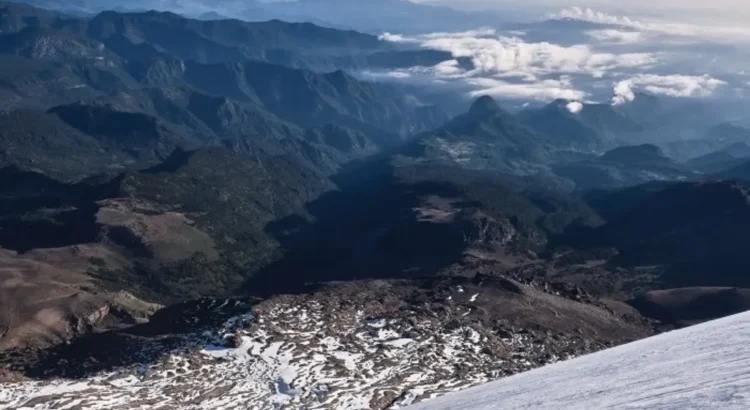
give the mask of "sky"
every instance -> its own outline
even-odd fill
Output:
[[[459,9],[524,9],[534,12],[544,10],[567,8],[574,6],[599,10],[618,14],[627,13],[665,17],[671,16],[682,20],[699,21],[707,22],[713,20],[720,19],[738,24],[745,24],[750,18],[750,1],[744,0],[631,0],[624,1],[616,0],[584,0],[580,1],[568,0],[410,0],[416,3],[428,3],[445,5]]]

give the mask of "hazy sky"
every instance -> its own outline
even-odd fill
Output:
[[[750,16],[750,0],[644,0],[545,0],[411,0],[420,3],[431,3],[449,5],[456,8],[475,9],[499,8],[551,10],[575,6],[596,8],[596,9],[620,14],[627,13],[635,13],[645,15],[671,16],[682,19],[701,20],[721,18],[747,24],[747,20]]]

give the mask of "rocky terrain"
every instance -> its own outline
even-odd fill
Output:
[[[381,409],[396,408],[616,344],[646,336],[652,330],[634,314],[621,316],[605,309],[539,291],[503,278],[481,276],[471,279],[447,279],[423,281],[377,281],[331,284],[305,294],[278,296],[254,305],[251,311],[228,319],[222,326],[199,333],[181,334],[176,344],[157,360],[137,363],[115,371],[106,371],[71,381],[30,382],[7,385],[0,397],[10,407],[49,408],[76,406],[87,408],[150,408],[156,404],[164,408],[326,408]],[[76,365],[72,355],[67,356],[67,366]],[[154,315],[152,326],[157,327],[159,319]],[[211,309],[223,309],[216,301]]]

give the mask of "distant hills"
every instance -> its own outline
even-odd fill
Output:
[[[516,118],[504,110],[490,97],[485,96],[477,99],[466,114],[460,115],[441,127],[419,135],[401,150],[404,155],[417,159],[424,158],[451,163],[466,168],[490,170],[515,174],[533,174],[538,167],[550,160],[551,145],[530,130]]]
[[[707,158],[694,162],[695,165],[700,167],[707,164],[702,161],[708,161],[709,163],[713,161],[709,155],[714,153],[718,154],[724,150],[734,151],[743,144],[750,144],[750,130],[738,124],[724,122],[717,125],[714,125],[705,130],[699,135],[693,138],[661,144],[672,157],[682,160],[690,161],[704,156],[708,156]],[[736,154],[741,155],[737,151]]]
[[[627,137],[643,129],[635,120],[617,111],[614,106],[603,104],[581,104],[572,111],[570,101],[558,100],[540,109],[526,110],[513,117],[489,96],[477,98],[466,114],[460,115],[441,127],[418,135],[397,151],[405,158],[418,161],[435,161],[463,168],[489,171],[510,176],[532,178],[534,182],[561,190],[575,189],[581,191],[597,188],[625,187],[656,180],[671,181],[698,177],[694,170],[669,158],[661,148],[651,144],[625,145]]]
[[[354,98],[345,105],[340,105],[349,88],[342,88],[343,94],[325,96],[315,91],[310,92],[308,102],[297,100],[298,106],[284,104],[271,106],[282,118],[255,103],[238,101],[201,93],[192,88],[183,86],[128,90],[86,102],[56,106],[46,112],[31,110],[13,110],[0,115],[0,123],[7,124],[0,133],[0,139],[6,144],[13,144],[13,151],[0,156],[0,161],[42,170],[66,179],[154,164],[167,156],[176,148],[189,149],[202,146],[228,146],[239,152],[251,154],[291,155],[323,172],[331,172],[343,163],[390,147],[411,131],[426,128],[443,118],[441,112],[411,105],[386,96],[399,94],[395,89],[381,95],[370,86],[370,99]],[[59,161],[46,150],[50,143],[69,156],[57,165],[49,161]],[[315,136],[320,130],[337,130],[337,136]],[[395,128],[377,129],[379,120],[381,125]],[[296,96],[292,93],[285,97],[292,101]],[[314,116],[309,115],[314,107],[318,109]],[[72,157],[80,161],[69,162]]]
[[[54,32],[55,42],[51,45],[47,39],[44,48],[59,46],[64,38],[68,41],[88,42],[94,48],[81,46],[80,51],[94,58],[100,42],[108,51],[132,62],[165,55],[211,64],[250,59],[292,66],[334,71],[338,68],[366,68],[375,67],[388,68],[392,62],[398,67],[411,66],[425,59],[436,64],[451,57],[448,53],[417,49],[405,50],[387,42],[379,40],[377,36],[350,30],[338,30],[304,22],[292,23],[275,20],[252,22],[231,19],[213,20],[190,19],[171,12],[148,11],[123,13],[109,10],[88,17],[70,17],[16,3],[0,2],[0,33],[22,37],[27,45],[38,44]],[[19,42],[10,38],[0,43],[15,43]],[[21,47],[16,43],[12,47]]]
[[[587,104],[564,100],[557,100],[542,108],[521,112],[520,117],[525,124],[547,138],[550,143],[560,148],[571,148],[590,151],[610,148],[628,139],[628,134],[633,134],[643,130],[642,126],[635,120],[629,116],[621,114],[611,104]],[[570,108],[578,104],[575,109]]]
[[[660,189],[648,192],[646,187],[627,190],[624,198],[615,192],[612,201],[596,200],[601,204],[595,207],[607,214],[609,207],[620,207],[620,203],[634,203],[626,212],[613,215],[607,224],[600,227],[590,239],[592,243],[610,244],[620,250],[619,262],[631,266],[662,266],[667,267],[660,278],[672,287],[693,286],[749,286],[750,282],[739,272],[743,272],[747,263],[742,255],[747,252],[741,237],[750,214],[748,210],[748,186],[745,182],[727,181],[723,182],[690,182],[669,184]],[[630,201],[631,195],[638,199]]]
[[[711,175],[711,177],[715,179],[726,180],[737,180],[750,181],[750,162],[747,158],[742,160],[736,160],[729,163],[729,167],[723,170],[718,172]]]
[[[175,148],[192,149],[203,146],[227,146],[245,154],[291,155],[325,173],[334,171],[340,164],[388,148],[412,134],[428,130],[442,124],[448,118],[441,110],[424,103],[397,86],[363,82],[341,71],[319,72],[261,61],[304,52],[319,58],[328,55],[327,65],[349,53],[343,60],[387,60],[382,53],[400,53],[373,36],[300,23],[269,22],[248,23],[237,20],[199,21],[164,12],[120,13],[110,11],[86,18],[73,18],[15,3],[1,3],[0,49],[4,63],[0,69],[3,120],[10,124],[0,135],[6,142],[17,140],[13,153],[2,154],[2,161],[50,173],[67,180],[102,172],[115,172],[159,163]],[[37,142],[51,140],[79,161],[55,166]],[[339,129],[339,141],[314,136],[320,129]]]
[[[649,144],[634,146],[623,146],[607,151],[603,155],[577,160],[559,162],[553,166],[553,172],[560,176],[573,180],[579,190],[584,190],[602,188],[623,187],[641,184],[651,181],[669,181],[693,178],[697,176],[693,171],[667,157],[659,147]]]
[[[646,165],[650,164],[657,165],[667,165],[672,163],[671,159],[667,157],[659,147],[649,144],[634,146],[624,146],[613,149],[601,156],[601,160],[606,161],[624,164],[637,165],[641,164]]]
[[[53,9],[72,14],[95,14],[105,10],[116,10],[122,12],[138,12],[151,9],[162,10],[167,8],[172,11],[206,20],[222,19],[226,16],[235,16],[248,21],[262,21],[276,19],[295,22],[310,22],[336,28],[351,29],[378,34],[384,31],[417,32],[432,32],[442,30],[468,30],[480,26],[497,25],[511,20],[509,13],[491,12],[469,12],[428,4],[420,4],[404,0],[388,0],[384,1],[362,0],[351,2],[336,0],[300,0],[292,2],[280,2],[250,1],[240,3],[222,0],[210,2],[174,0],[167,4],[152,0],[140,0],[126,4],[114,1],[77,0],[68,5],[46,0],[30,0],[29,3],[44,8]]]
[[[717,151],[694,158],[688,161],[687,165],[694,169],[703,172],[711,173],[718,172],[729,169],[742,163],[750,160],[750,146],[745,142],[737,142]]]

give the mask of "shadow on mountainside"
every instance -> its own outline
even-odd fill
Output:
[[[443,268],[460,260],[466,247],[462,227],[449,223],[436,223],[421,220],[416,215],[423,196],[438,195],[445,197],[456,197],[459,193],[449,184],[437,182],[410,183],[397,177],[393,166],[386,160],[379,159],[352,165],[332,178],[342,189],[329,192],[308,204],[306,209],[315,222],[310,222],[296,214],[268,224],[266,232],[277,238],[285,257],[254,274],[246,283],[246,290],[252,294],[262,296],[303,290],[310,283],[371,278],[411,278],[435,275]],[[349,170],[357,166],[356,177]]]

